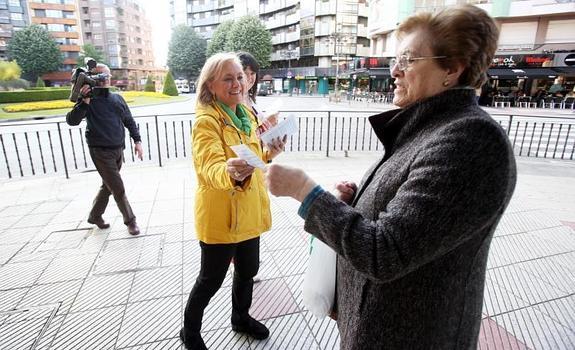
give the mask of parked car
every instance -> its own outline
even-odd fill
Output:
[[[185,93],[189,93],[190,91],[190,89],[189,84],[187,79],[177,79],[173,82],[175,82],[177,90],[179,94]]]
[[[271,89],[269,85],[264,83],[259,83],[258,86],[257,91],[257,95],[260,96],[266,96],[270,94],[271,93],[270,91]]]

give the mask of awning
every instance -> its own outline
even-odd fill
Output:
[[[560,73],[550,68],[492,68],[488,70],[488,74],[491,78],[498,79],[511,79],[528,77],[529,78],[541,78],[556,77]]]
[[[354,75],[357,77],[372,77],[376,78],[389,77],[391,76],[390,71],[390,69],[386,67],[387,68],[371,68],[367,69],[363,68],[359,69],[349,72],[349,76],[353,77]]]
[[[367,71],[370,76],[381,77],[389,77],[391,76],[389,68],[371,68]]]
[[[575,66],[567,66],[563,67],[554,67],[554,71],[555,69],[559,74],[569,76],[575,76]]]

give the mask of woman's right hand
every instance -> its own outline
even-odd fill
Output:
[[[357,190],[357,185],[353,182],[343,181],[337,183],[334,188],[334,196],[348,205],[352,202],[354,197]]]
[[[238,181],[243,181],[248,177],[254,172],[255,168],[251,166],[244,160],[240,158],[231,158],[226,161],[227,166],[227,170],[231,178]]]

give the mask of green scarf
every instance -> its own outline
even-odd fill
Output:
[[[226,113],[232,120],[235,126],[242,131],[248,135],[252,134],[251,133],[251,122],[249,114],[241,104],[238,104],[235,112],[227,105],[217,100],[217,103]]]

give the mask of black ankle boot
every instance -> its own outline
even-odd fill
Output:
[[[267,327],[263,324],[252,317],[248,315],[248,319],[244,322],[238,323],[239,324],[232,323],[232,330],[236,332],[243,333],[247,335],[256,339],[261,340],[265,339],[269,337],[269,331]]]
[[[182,328],[179,335],[181,341],[184,345],[185,349],[190,350],[208,350],[201,336],[200,332],[185,333],[184,328]]]

